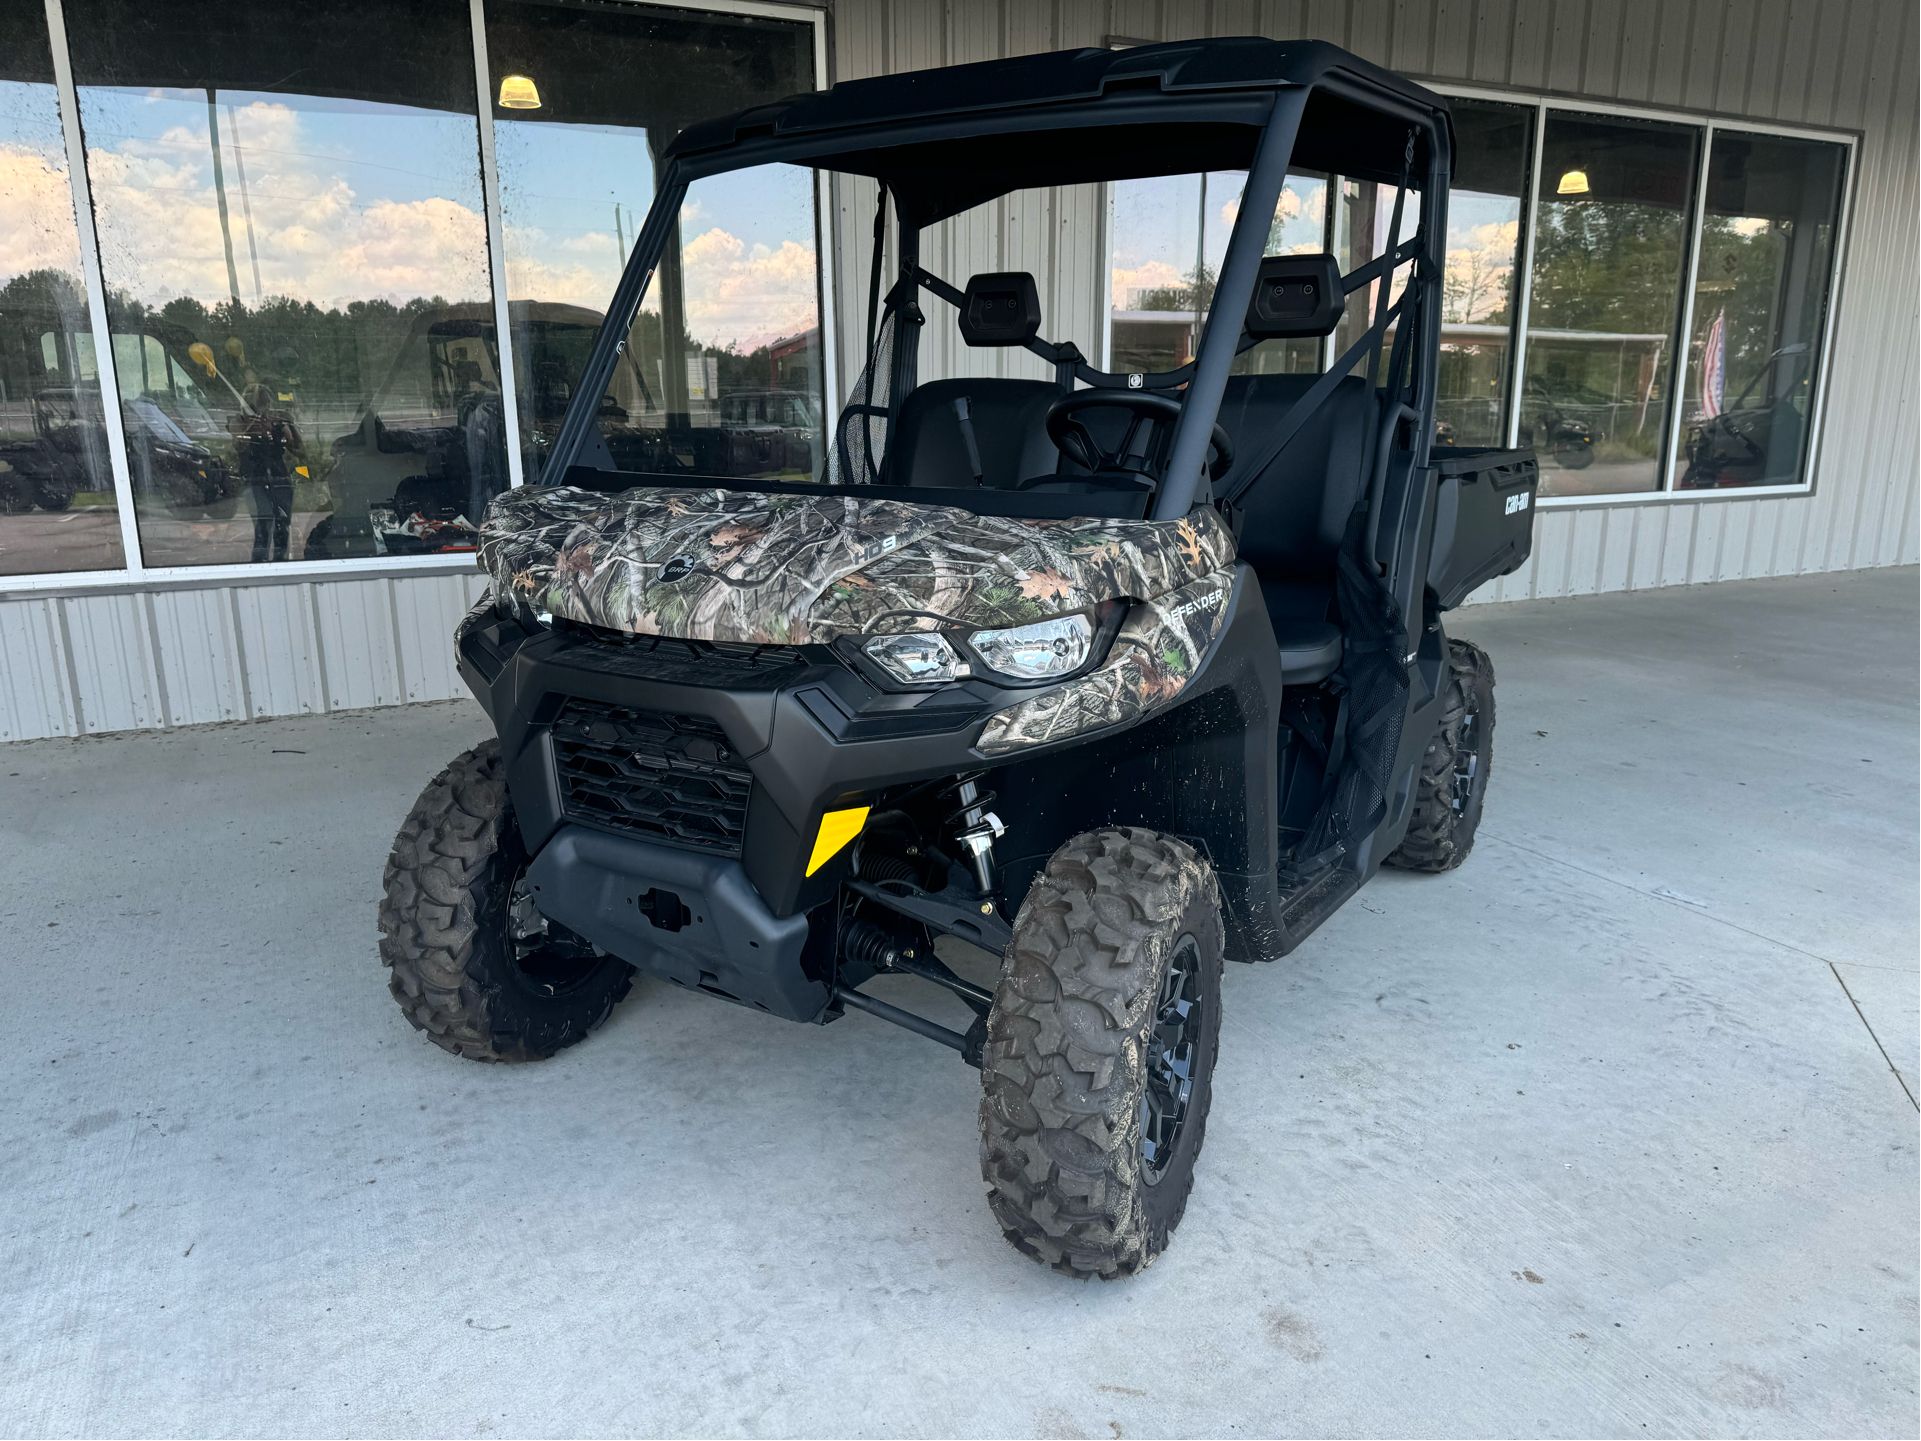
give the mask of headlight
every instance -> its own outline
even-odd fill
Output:
[[[877,636],[866,641],[862,648],[864,654],[897,680],[911,684],[947,682],[968,676],[968,668],[947,641],[937,633],[923,633]]]
[[[968,641],[985,665],[1007,676],[1025,680],[1042,680],[1071,674],[1086,664],[1095,631],[1085,615],[1068,615],[1016,628],[974,632]]]

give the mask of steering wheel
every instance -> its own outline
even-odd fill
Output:
[[[1065,395],[1051,404],[1045,419],[1046,433],[1059,450],[1076,464],[1095,474],[1131,474],[1142,488],[1152,489],[1165,468],[1167,443],[1183,407],[1180,402],[1156,392],[1094,389]],[[1131,412],[1132,417],[1115,451],[1104,451],[1078,415],[1082,410],[1110,407]],[[1233,441],[1218,422],[1211,430],[1212,458],[1208,466],[1210,480],[1218,480],[1233,465]],[[1154,422],[1157,430],[1143,454],[1135,454],[1137,436],[1144,422]],[[1061,477],[1048,476],[1024,483],[1022,487]]]

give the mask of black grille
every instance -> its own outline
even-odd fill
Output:
[[[565,816],[676,846],[738,857],[752,782],[750,770],[737,758],[720,726],[705,718],[637,710],[570,697],[551,729]]]
[[[573,647],[564,658],[570,664],[609,673],[674,683],[737,689],[770,689],[785,685],[795,671],[809,664],[806,655],[799,647],[771,644],[699,641],[627,634],[574,624],[569,629],[590,639],[592,643]]]

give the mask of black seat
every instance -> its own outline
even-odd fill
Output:
[[[893,446],[895,483],[919,487],[971,488],[978,484],[993,488],[1012,488],[1023,480],[1055,473],[1061,456],[1045,432],[1045,416],[1050,405],[1064,393],[1060,386],[1047,381],[993,378],[962,378],[926,382],[916,387],[903,401]],[[971,454],[955,401],[965,400],[975,448]],[[982,470],[978,481],[973,468],[976,453]]]
[[[1341,661],[1341,632],[1330,620],[1337,553],[1350,515],[1362,495],[1371,440],[1374,406],[1366,381],[1352,375],[1339,383],[1287,445],[1241,494],[1238,503],[1245,517],[1238,552],[1258,575],[1283,658],[1284,684],[1312,684],[1332,673]],[[1289,410],[1320,377],[1312,374],[1235,376],[1229,380],[1218,420],[1233,439],[1238,456],[1252,456],[1261,450]],[[1230,473],[1230,483],[1244,478]]]
[[[1343,655],[1342,635],[1338,627],[1331,622],[1283,618],[1274,620],[1274,629],[1280,653],[1284,685],[1293,686],[1314,684],[1326,678],[1339,667]]]

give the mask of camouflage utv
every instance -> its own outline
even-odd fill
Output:
[[[1326,44],[1230,39],[1066,53],[842,84],[683,130],[666,154],[659,191],[537,485],[495,499],[479,536],[490,591],[457,628],[459,668],[499,733],[434,779],[401,829],[386,870],[382,952],[406,1017],[444,1049],[475,1060],[533,1061],[584,1038],[643,974],[789,1021],[825,1025],[855,1008],[951,1048],[981,1072],[980,1158],[994,1213],[1015,1248],[1070,1276],[1126,1277],[1155,1260],[1182,1216],[1202,1141],[1220,1032],[1222,963],[1285,956],[1385,864],[1444,872],[1469,854],[1488,778],[1494,679],[1486,655],[1444,633],[1445,612],[1528,556],[1537,472],[1532,453],[1436,446],[1434,410],[1451,144],[1447,100]],[[684,414],[646,435],[605,399],[626,365],[675,385],[684,356],[635,363],[633,348],[680,337],[682,200],[701,179],[767,166],[799,166],[876,205],[864,353],[814,482],[702,474]],[[927,228],[1023,188],[1238,170],[1245,183],[1194,358],[1165,373],[1108,373],[1044,330],[1036,278],[1002,271],[951,284],[920,262]],[[1376,254],[1266,253],[1289,169],[1332,176],[1378,200]],[[1039,378],[919,378],[924,335],[951,322],[965,345],[1030,352]],[[912,977],[957,996],[972,1024],[952,1027],[862,989],[880,975]]]

